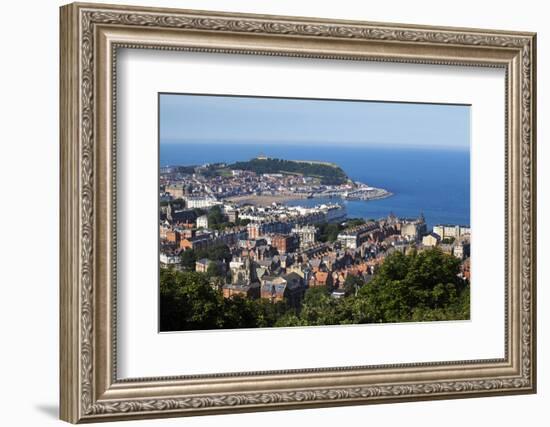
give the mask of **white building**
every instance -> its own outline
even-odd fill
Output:
[[[349,249],[357,249],[358,245],[358,237],[357,233],[352,233],[342,232],[338,234],[337,240],[345,247]]]
[[[179,256],[174,254],[169,254],[162,252],[160,254],[160,262],[163,267],[166,267],[179,264],[181,260]]]
[[[206,215],[201,215],[203,216],[199,216],[196,221],[196,224],[198,228],[208,228],[209,223],[208,220],[208,216]]]
[[[440,238],[436,233],[428,233],[430,234],[426,235],[422,238],[422,244],[425,246],[429,247],[433,247],[438,245],[441,239]]]
[[[188,209],[193,209],[198,208],[202,209],[209,208],[216,205],[220,205],[222,203],[213,197],[206,196],[204,197],[186,197],[186,204]]]
[[[300,247],[303,248],[308,247],[315,244],[316,240],[317,228],[311,225],[299,226],[301,225],[297,225],[290,231],[293,233],[298,235],[300,242]]]
[[[452,238],[457,239],[463,236],[463,235],[467,235],[471,234],[471,229],[468,227],[457,225],[449,225],[442,224],[433,226],[433,232],[440,236],[441,239]]]
[[[349,249],[356,249],[365,241],[372,237],[372,233],[378,230],[378,224],[375,222],[368,222],[364,224],[350,229],[344,230],[338,234],[337,239],[338,242],[342,243],[343,246]]]
[[[470,254],[470,244],[468,240],[467,240],[457,243],[453,248],[453,255],[458,258],[462,260],[469,256]]]
[[[427,232],[427,228],[423,214],[422,214],[416,219],[404,219],[401,224],[401,236],[402,236],[410,240],[420,241]]]

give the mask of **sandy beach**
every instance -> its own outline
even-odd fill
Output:
[[[307,196],[303,194],[278,194],[276,195],[246,195],[227,198],[228,201],[242,205],[245,204],[249,204],[257,206],[268,206],[274,203],[278,203],[282,204],[294,200],[302,200],[307,198]],[[371,197],[363,199],[365,201],[382,199],[390,197],[394,194],[392,193],[381,189],[379,193]],[[322,195],[314,194],[312,198],[319,197],[323,197]],[[339,197],[333,197],[337,200],[346,200]],[[352,200],[359,200],[357,199],[349,199]]]
[[[294,194],[282,194],[278,195],[246,195],[227,198],[228,201],[233,202],[239,204],[248,204],[260,206],[267,206],[273,203],[284,203],[293,200],[297,200],[306,199],[306,195]]]

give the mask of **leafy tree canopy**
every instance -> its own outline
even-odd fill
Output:
[[[206,273],[208,277],[221,277],[222,275],[222,270],[220,266],[217,262],[210,262],[208,265]]]
[[[207,215],[208,220],[208,224],[210,228],[214,228],[219,225],[223,224],[225,222],[225,218],[222,211],[221,207],[218,205],[214,205],[216,206],[211,207]]]
[[[346,220],[346,222],[345,223],[347,228],[350,228],[365,224],[366,222],[364,219],[360,218],[353,218]]]
[[[212,261],[224,261],[228,264],[230,262],[232,257],[231,252],[228,246],[222,243],[216,244],[205,249],[196,251],[196,258],[199,259],[206,258]]]
[[[186,249],[188,250],[183,251],[180,256],[181,260],[182,268],[183,266],[184,270],[190,271],[194,271],[195,269],[195,264],[197,260],[196,256],[195,251],[191,249]]]
[[[223,307],[223,297],[209,285],[206,275],[193,272],[183,273],[167,269],[161,269],[160,288],[161,330],[165,331],[176,330],[217,329],[223,326],[223,320],[219,317]]]
[[[336,223],[331,223],[323,222],[318,224],[317,225],[319,230],[318,233],[318,240],[322,242],[332,242],[336,241],[339,233],[343,228],[340,224]]]

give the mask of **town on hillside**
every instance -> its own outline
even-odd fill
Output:
[[[250,203],[250,197],[284,196],[290,199],[303,198],[330,193],[338,197],[360,197],[366,199],[387,196],[387,191],[347,180],[336,183],[322,183],[322,178],[296,173],[278,173],[231,168],[221,164],[211,166],[162,168],[160,178],[160,269],[198,272],[207,275],[210,285],[226,298],[262,299],[274,302],[285,301],[288,306],[299,309],[309,288],[323,288],[335,299],[345,298],[354,292],[349,283],[369,284],[386,258],[394,252],[422,251],[436,247],[460,260],[460,277],[470,280],[470,226],[441,224],[429,230],[422,214],[415,218],[399,218],[390,213],[386,218],[368,219],[347,218],[345,207],[337,202],[308,207],[283,205],[280,199],[268,199],[269,203]]]

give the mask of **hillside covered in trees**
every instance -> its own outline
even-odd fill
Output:
[[[349,179],[346,174],[339,166],[329,163],[297,161],[263,157],[259,157],[246,161],[241,161],[228,165],[228,168],[235,170],[239,169],[242,170],[252,171],[258,174],[271,173],[284,173],[295,174],[312,177],[319,178],[321,183],[325,185],[340,185],[346,183]]]

